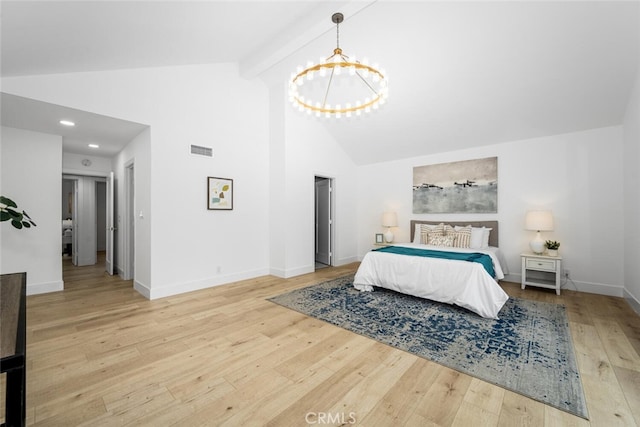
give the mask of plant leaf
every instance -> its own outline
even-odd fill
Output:
[[[36,225],[30,217],[25,211],[19,212],[17,210],[17,204],[12,200],[4,196],[0,196],[0,221],[11,221],[12,226],[18,229],[29,228]]]
[[[10,207],[17,208],[17,204],[12,200],[6,197],[2,196],[0,196],[0,202],[8,207]]]
[[[12,218],[19,219],[21,220],[23,216],[22,214],[10,208],[8,208],[4,211],[6,212],[10,215],[11,215]]]

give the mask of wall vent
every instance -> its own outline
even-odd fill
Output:
[[[213,157],[213,149],[209,147],[200,146],[194,145],[190,145],[190,150],[191,154],[199,155],[209,157]]]

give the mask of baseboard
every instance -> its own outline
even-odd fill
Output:
[[[283,278],[289,278],[301,275],[315,272],[315,265],[304,266],[291,269],[269,268],[269,274],[276,277]],[[357,257],[351,257],[343,259],[334,261],[333,266],[340,266],[350,264],[358,261]]]
[[[506,274],[505,274],[503,281],[515,283],[521,283],[521,277],[520,275]]]
[[[569,290],[617,297],[623,297],[624,289],[622,286],[618,286],[612,285],[578,281],[571,279],[567,280],[564,280],[561,285],[561,290]],[[521,274],[506,274],[504,280],[507,281],[517,283],[521,283]]]
[[[625,289],[624,292],[624,297],[625,299],[636,313],[640,316],[640,301],[637,299],[630,293]]]
[[[291,269],[285,269],[270,268],[268,274],[281,278],[289,278],[294,277],[305,274],[312,273],[315,271],[315,264],[313,265],[299,267]]]
[[[143,287],[143,289],[138,289],[138,284],[134,283],[134,288],[144,296],[151,300],[180,294],[222,285],[236,282],[262,276],[268,275],[269,271],[267,268],[227,275],[220,275],[205,279],[177,284],[170,285],[159,288],[153,287]]]
[[[286,271],[284,269],[274,268],[270,268],[269,270],[269,274],[273,276],[281,278],[285,278]]]
[[[288,278],[295,277],[301,275],[315,272],[315,262],[314,264],[307,266],[290,269],[287,270],[285,275],[284,278]]]
[[[64,281],[54,281],[51,282],[27,284],[26,291],[26,295],[33,295],[53,292],[64,291]]]
[[[337,259],[334,263],[334,266],[341,266],[350,264],[359,261],[357,256],[352,256],[354,257],[345,258],[338,260]]]
[[[618,297],[623,297],[624,288],[622,286],[618,286],[586,282],[582,282],[569,280],[562,285],[562,289],[572,290],[576,290],[580,292],[584,292],[597,294],[602,295]]]
[[[134,281],[134,289],[147,299],[151,299],[151,291],[149,287],[135,280]]]

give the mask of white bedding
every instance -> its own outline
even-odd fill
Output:
[[[497,319],[499,311],[507,300],[508,296],[496,281],[504,278],[504,271],[500,262],[501,254],[498,248],[472,249],[452,248],[411,243],[395,245],[421,249],[444,250],[458,252],[478,252],[487,254],[492,258],[495,272],[495,279],[491,277],[480,263],[463,261],[404,255],[375,251],[367,252],[354,278],[354,287],[362,291],[372,291],[374,285],[419,297],[460,306],[470,310],[483,317]]]

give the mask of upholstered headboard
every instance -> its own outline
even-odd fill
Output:
[[[410,239],[413,239],[416,224],[430,224],[435,225],[442,223],[449,224],[453,226],[465,226],[470,225],[474,227],[481,227],[492,228],[489,237],[489,246],[499,247],[499,236],[498,221],[437,221],[415,220],[411,220],[410,233]]]

